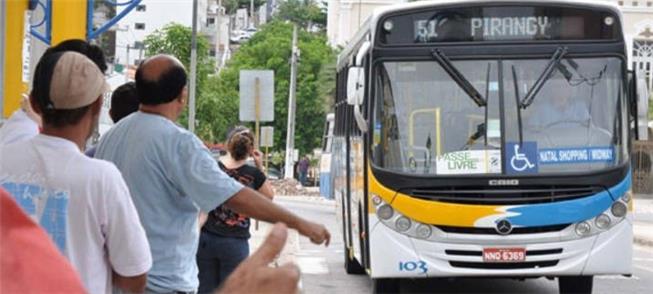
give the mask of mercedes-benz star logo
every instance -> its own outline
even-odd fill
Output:
[[[507,235],[511,233],[513,228],[511,223],[508,220],[504,219],[500,219],[496,224],[496,231],[501,235]]]

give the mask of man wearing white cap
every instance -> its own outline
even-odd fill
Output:
[[[60,250],[78,272],[88,293],[112,293],[114,286],[129,292],[140,292],[144,289],[147,272],[153,264],[146,236],[124,180],[115,166],[109,162],[88,158],[82,153],[85,143],[98,123],[103,94],[108,90],[104,77],[96,65],[83,55],[73,52],[61,52],[45,55],[39,62],[35,71],[30,101],[33,108],[42,118],[43,126],[42,133],[33,138],[0,147],[0,185],[12,195],[27,214],[43,227]]]

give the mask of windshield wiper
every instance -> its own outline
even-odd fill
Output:
[[[542,74],[539,77],[536,82],[533,86],[528,92],[522,101],[521,100],[520,106],[523,110],[526,108],[533,102],[534,98],[541,89],[544,84],[550,77],[553,71],[557,66],[567,52],[567,47],[558,47],[558,48],[553,55]]]
[[[515,95],[517,106],[517,120],[519,135],[519,140],[520,146],[523,142],[523,126],[522,122],[521,109],[519,103],[520,103],[519,84],[517,75],[514,64],[511,68],[512,68],[512,72],[514,87]]]
[[[432,55],[449,75],[460,87],[478,106],[486,106],[487,103],[486,100],[474,87],[453,65],[447,57],[441,50],[436,48],[436,49],[431,50]]]

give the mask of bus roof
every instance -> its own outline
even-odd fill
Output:
[[[619,20],[623,19],[619,6],[615,3],[605,1],[573,0],[503,0],[499,1],[487,0],[432,0],[428,1],[422,1],[398,4],[380,7],[375,9],[365,22],[361,26],[357,32],[348,43],[338,57],[337,68],[339,69],[344,66],[347,61],[351,56],[357,53],[353,51],[358,48],[363,41],[367,38],[373,43],[374,39],[373,31],[381,18],[387,14],[397,12],[422,8],[456,5],[467,6],[492,4],[490,5],[505,4],[519,4],[532,5],[536,4],[555,5],[569,5],[597,9],[606,9],[611,10],[618,16]]]

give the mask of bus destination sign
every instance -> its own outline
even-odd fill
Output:
[[[469,31],[473,39],[490,40],[533,39],[539,36],[551,38],[547,34],[551,24],[548,16],[532,16],[530,17],[476,17],[470,18],[469,26]],[[419,20],[415,22],[415,39],[421,42],[427,42],[432,39],[437,39],[439,25],[444,24],[448,19],[444,19],[440,21],[430,20]]]
[[[599,40],[604,39],[613,40],[618,37],[619,27],[616,17],[609,12],[568,8],[563,10],[559,7],[535,7],[510,6],[506,7],[472,7],[453,9],[447,9],[394,16],[382,20],[382,27],[380,37],[381,42],[387,44],[413,44],[443,42],[452,42],[515,41],[572,40]]]

